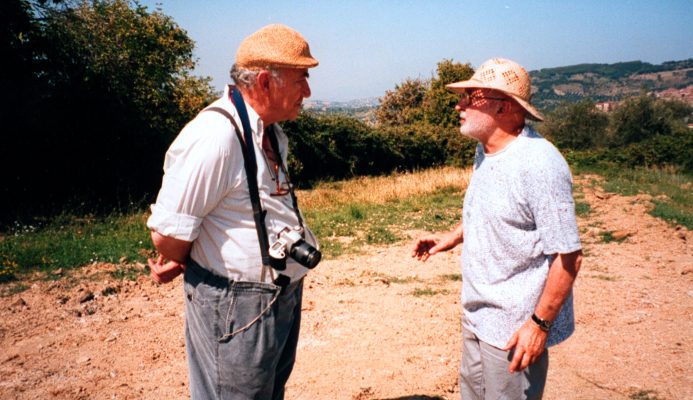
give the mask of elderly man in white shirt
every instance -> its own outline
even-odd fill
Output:
[[[304,224],[290,183],[286,165],[288,139],[276,122],[295,119],[300,112],[302,100],[311,95],[307,70],[319,64],[311,55],[307,42],[297,31],[282,25],[269,25],[247,37],[239,47],[231,75],[237,85],[227,87],[223,96],[202,112],[181,131],[166,153],[162,186],[147,224],[160,257],[149,261],[152,279],[165,284],[183,272],[186,301],[186,344],[190,374],[190,390],[192,399],[283,399],[285,385],[294,364],[301,316],[302,278],[319,260],[317,240]],[[317,260],[296,260],[290,256],[270,268],[267,264],[268,244],[287,244],[277,239],[287,230],[301,233],[294,237],[318,254]],[[254,219],[252,184],[256,183],[262,218]],[[246,170],[254,152],[255,178]],[[246,127],[252,132],[245,132],[243,116],[247,109]]]

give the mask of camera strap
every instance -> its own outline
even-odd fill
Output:
[[[252,132],[244,100],[239,90],[233,86],[231,93],[231,100],[235,107],[241,120],[243,129],[241,130],[232,115],[222,107],[208,107],[202,111],[212,111],[222,114],[232,123],[241,146],[253,213],[262,259],[262,265],[261,281],[264,282],[268,268],[273,279],[274,275],[270,266],[269,245],[268,235],[265,221],[266,211],[262,209],[259,194],[257,175],[257,161],[253,145]],[[290,177],[282,159],[273,124],[267,130],[272,148],[278,158],[279,164],[288,180],[292,204],[300,226],[303,228],[303,220],[298,208],[297,200],[293,187],[290,183]],[[280,274],[279,278],[285,275]]]
[[[265,222],[266,211],[262,209],[259,194],[257,176],[257,163],[254,149],[252,146],[253,141],[251,129],[246,107],[241,94],[239,90],[233,87],[231,99],[240,117],[243,128],[241,130],[232,115],[227,111],[219,107],[209,107],[203,110],[217,112],[225,116],[232,124],[235,129],[236,135],[240,143],[244,160],[244,164],[253,213],[253,218],[255,223],[262,261],[261,281],[265,281],[266,272],[270,264],[268,235]]]

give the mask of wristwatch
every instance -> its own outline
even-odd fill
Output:
[[[544,320],[540,318],[535,314],[533,312],[532,317],[532,321],[537,324],[542,331],[547,332],[549,331],[552,325],[552,321]]]

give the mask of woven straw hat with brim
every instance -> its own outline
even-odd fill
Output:
[[[511,97],[526,110],[528,118],[539,121],[543,121],[543,117],[539,111],[530,104],[531,92],[531,85],[529,75],[523,67],[514,61],[500,58],[493,58],[485,62],[480,66],[469,80],[457,82],[446,85],[447,89],[455,93],[462,94],[468,89],[490,89],[500,91]]]
[[[311,68],[318,65],[318,61],[312,57],[308,44],[301,34],[285,25],[273,24],[264,27],[244,39],[237,50],[236,57],[236,64],[240,67],[248,69],[281,68]]]

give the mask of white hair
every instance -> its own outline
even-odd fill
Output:
[[[234,63],[230,71],[230,77],[238,87],[248,88],[252,88],[256,83],[258,74],[263,70],[248,69],[241,67]],[[281,75],[279,71],[268,67],[269,68],[264,69],[271,73],[272,78],[282,83],[282,79]]]

